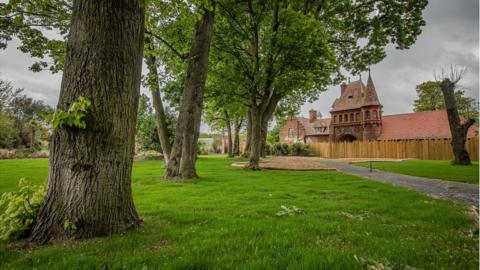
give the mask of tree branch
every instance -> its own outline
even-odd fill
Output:
[[[181,59],[184,61],[187,59],[188,54],[179,52],[178,50],[173,47],[173,45],[168,42],[160,36],[150,31],[146,31],[146,33],[154,37],[160,41],[164,44],[176,55]]]

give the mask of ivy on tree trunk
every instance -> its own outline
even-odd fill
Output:
[[[144,33],[144,12],[140,1],[128,0],[107,0],[103,1],[89,0],[75,0],[73,4],[73,13],[58,108],[66,111],[79,96],[85,96],[91,103],[86,120],[86,129],[81,129],[74,127],[59,127],[54,130],[52,137],[46,195],[42,203],[31,234],[31,241],[42,244],[69,238],[87,238],[103,236],[121,232],[138,227],[141,221],[135,209],[131,191],[131,176],[134,151],[134,140],[141,74]]]

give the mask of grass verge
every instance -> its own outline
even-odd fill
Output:
[[[126,234],[86,241],[70,242],[40,248],[26,252],[7,248],[7,243],[0,241],[0,268],[7,269],[258,269],[365,269],[365,265],[388,264],[399,269],[408,266],[424,269],[476,269],[478,265],[478,233],[472,219],[465,214],[466,208],[447,201],[434,199],[412,191],[336,172],[247,171],[229,166],[234,160],[221,157],[201,157],[198,162],[199,182],[173,183],[160,180],[164,165],[159,161],[135,162],[132,183],[135,203],[144,223],[140,229]],[[44,183],[48,165],[46,160],[0,160],[0,192],[15,190],[18,179],[23,176],[36,183]]]

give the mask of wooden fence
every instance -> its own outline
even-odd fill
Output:
[[[327,143],[313,143],[309,144],[311,150],[318,156],[328,158],[397,158],[401,159],[406,158],[433,160],[453,160],[453,155],[452,148],[450,144],[450,139],[431,139],[427,140],[414,140],[392,141],[359,141],[349,142]],[[472,160],[479,160],[479,137],[468,139],[466,146]]]

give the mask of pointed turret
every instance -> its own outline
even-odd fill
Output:
[[[369,74],[365,91],[364,96],[364,101],[363,106],[368,106],[375,105],[382,106],[379,101],[373,81],[371,78],[370,71]]]

